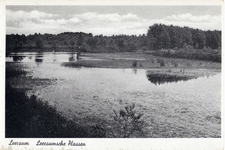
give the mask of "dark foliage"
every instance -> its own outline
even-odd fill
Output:
[[[201,50],[193,49],[193,47],[189,45],[187,45],[187,46],[178,50],[169,50],[171,49],[165,50],[159,50],[154,52],[154,55],[157,56],[165,57],[176,58],[183,58],[197,60],[201,60],[217,62],[221,63],[221,50],[213,50],[209,48],[205,48],[205,47],[202,49]],[[190,48],[187,48],[188,47]]]
[[[170,48],[172,49],[177,48],[182,48],[185,44],[193,46],[193,48],[198,49],[202,49],[206,46],[211,48],[213,49],[217,49],[221,47],[221,31],[213,30],[215,31],[204,31],[202,30],[185,27],[172,26],[168,26],[160,24],[155,24],[152,26],[150,26],[147,34],[148,44],[148,48],[151,50],[167,49]]]
[[[89,132],[88,127],[83,127],[77,124],[70,120],[65,119],[62,115],[57,112],[55,108],[51,107],[48,103],[38,99],[37,97],[33,95],[28,98],[25,94],[25,92],[19,91],[12,87],[8,84],[6,84],[6,137],[45,137],[84,137],[93,137]]]
[[[185,81],[195,78],[194,76],[189,76],[172,74],[165,74],[167,73],[163,74],[154,73],[150,73],[146,75],[148,79],[151,83],[153,83],[157,85],[158,84],[162,84],[172,82]]]
[[[114,117],[113,115],[114,121],[114,126],[108,129],[107,131],[110,137],[118,137],[122,138],[135,137],[145,136],[145,134],[143,130],[146,124],[144,120],[142,118],[143,114],[141,113],[139,113],[134,110],[135,106],[135,104],[133,104],[129,106],[125,106],[125,110],[123,109],[122,109],[117,113],[114,109]]]
[[[12,68],[5,66],[7,67],[6,70],[6,78],[11,78],[23,75],[26,75],[27,72],[22,69],[19,68],[15,69],[17,68]]]
[[[6,44],[7,52],[30,51],[39,51],[41,48],[41,51],[53,51],[51,50],[58,51],[78,51],[79,49],[83,52],[112,52],[135,51],[142,48],[147,47],[147,40],[145,35],[138,35],[140,36],[132,35],[133,36],[123,35],[108,36],[98,35],[94,36],[90,33],[88,34],[81,32],[74,32],[76,33],[69,32],[65,32],[60,34],[55,35],[51,34],[37,34],[25,36],[26,35],[20,35],[16,34],[6,35]]]

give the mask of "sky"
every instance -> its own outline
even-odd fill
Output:
[[[107,36],[124,34],[129,35],[133,35],[146,34],[150,26],[156,23],[159,23],[167,25],[172,25],[184,27],[184,26],[206,30],[221,30],[222,28],[221,24],[222,20],[221,11],[221,6],[149,6],[89,6],[85,5],[67,6],[20,6],[15,6],[11,5],[6,7],[6,34],[23,34],[27,35],[37,33],[45,34],[43,33],[56,34],[66,32],[80,32],[91,33],[94,35],[107,35]]]

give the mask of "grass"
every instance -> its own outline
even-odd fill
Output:
[[[61,66],[70,67],[78,68],[85,67],[95,67],[95,65],[93,64],[87,63],[89,62],[65,62],[61,64],[63,65]]]
[[[62,66],[69,67],[76,67],[74,68],[83,67],[105,68],[139,68],[143,69],[154,68],[167,68],[168,66],[174,68],[196,68],[207,69],[221,69],[221,65],[222,64],[213,62],[197,60],[191,60],[179,58],[165,58],[143,53],[129,53],[128,52],[124,53],[83,53],[79,61],[73,62],[65,62],[61,64]]]
[[[204,47],[206,48],[199,50],[201,49],[196,49],[190,48],[188,51],[187,48],[182,48],[178,50],[169,50],[171,49],[164,50],[166,49],[162,50],[154,51],[154,55],[156,56],[160,56],[174,58],[183,58],[195,60],[203,60],[208,61],[221,63],[221,50],[219,49],[215,50],[215,51],[210,48],[208,48]]]
[[[161,67],[165,66],[165,62],[164,59],[162,59],[158,58],[157,61],[160,65]]]
[[[141,61],[129,60],[79,60],[81,61],[73,62],[65,62],[61,64],[62,66],[69,67],[78,68],[83,67],[100,68],[148,68],[146,67],[150,68],[158,66],[156,65],[152,65],[151,62],[145,61],[146,62],[139,60]]]

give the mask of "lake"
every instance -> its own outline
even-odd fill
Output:
[[[75,53],[12,53],[6,58],[6,62],[14,62],[25,68],[29,72],[27,76],[33,79],[49,79],[52,83],[23,81],[17,83],[20,88],[30,88],[27,92],[28,96],[34,94],[44,101],[48,101],[50,105],[55,106],[59,112],[70,119],[79,118],[78,122],[90,124],[95,123],[100,119],[112,122],[113,109],[118,111],[128,105],[135,104],[135,110],[144,114],[143,118],[149,126],[146,127],[146,131],[149,131],[149,136],[158,137],[164,137],[165,134],[171,134],[171,137],[212,137],[221,136],[221,74],[219,70],[213,76],[206,76],[195,79],[166,82],[159,84],[150,81],[147,76],[148,70],[131,68],[125,69],[95,68],[88,68],[84,67],[78,68],[72,68],[61,66],[61,62],[66,62],[77,61]],[[158,135],[151,132],[157,123]],[[203,72],[207,69],[193,69],[191,71]],[[90,58],[82,58],[87,60]],[[152,120],[152,119],[154,119],[154,126]]]

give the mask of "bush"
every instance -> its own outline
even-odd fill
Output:
[[[145,124],[143,120],[141,120],[141,117],[144,115],[140,113],[136,113],[138,112],[134,111],[135,105],[133,104],[130,106],[126,106],[125,109],[121,109],[118,114],[114,109],[114,114],[113,118],[115,123],[115,126],[114,126],[109,129],[108,130],[110,136],[113,137],[127,138],[130,137],[139,137],[144,135],[143,129]]]

